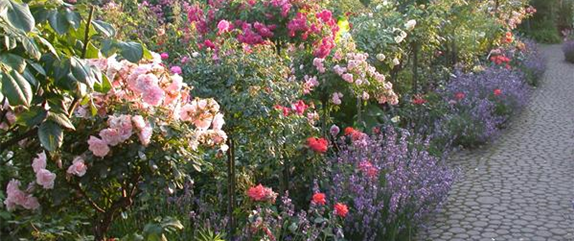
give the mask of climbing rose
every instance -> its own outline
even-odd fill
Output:
[[[498,96],[502,94],[502,90],[498,89],[496,89],[493,91],[495,96]]]
[[[340,203],[336,203],[334,206],[335,212],[336,215],[345,218],[348,212],[348,207],[344,204]]]
[[[68,170],[67,168],[67,173],[73,175],[77,175],[75,176],[81,177],[85,174],[87,170],[87,166],[85,164],[83,159],[79,156],[73,160],[73,164],[69,166]]]
[[[90,136],[90,137],[89,141],[88,139],[89,149],[95,156],[102,157],[106,156],[109,152],[110,150],[106,142],[94,136]]]
[[[56,174],[53,173],[46,169],[40,169],[36,174],[36,180],[37,184],[41,185],[45,189],[53,189],[54,185],[54,181],[56,177]]]
[[[254,201],[263,201],[261,202],[269,201],[274,204],[276,198],[278,194],[272,191],[272,189],[270,188],[265,187],[260,184],[258,186],[252,187],[247,191],[247,195]]]
[[[35,173],[37,173],[39,170],[47,168],[46,167],[46,160],[47,158],[45,152],[41,152],[43,153],[39,153],[36,158],[33,159],[33,161],[32,166]]]
[[[158,86],[152,86],[154,87],[150,87],[147,91],[143,93],[143,101],[147,104],[151,105],[152,106],[159,106],[161,102],[164,98],[165,96],[165,92]]]
[[[315,193],[312,197],[312,203],[316,204],[317,205],[325,205],[326,203],[326,195],[323,193]]]
[[[225,122],[223,116],[223,114],[219,113],[217,113],[214,117],[212,124],[212,129],[215,130],[221,130]]]
[[[328,142],[326,139],[322,138],[311,137],[307,139],[307,146],[314,151],[318,153],[324,153],[327,151],[328,147]]]
[[[107,128],[102,130],[101,130],[99,134],[102,139],[103,140],[110,146],[115,146],[122,142],[120,134],[118,130],[117,129]]]
[[[40,206],[38,200],[30,194],[26,194],[26,193],[19,189],[20,181],[16,180],[17,179],[12,179],[7,186],[6,192],[7,196],[4,202],[8,211],[11,211],[15,209],[17,204],[26,209],[31,210],[37,209]]]

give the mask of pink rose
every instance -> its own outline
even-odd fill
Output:
[[[138,133],[138,135],[139,139],[142,144],[142,145],[147,146],[151,142],[151,138],[153,133],[153,129],[149,123]]]
[[[39,170],[47,168],[46,167],[46,160],[47,158],[45,152],[44,152],[37,154],[37,158],[34,158],[33,161],[32,166],[35,173],[37,173]]]
[[[180,74],[180,75],[182,74],[182,70],[180,66],[172,66],[170,69],[171,72],[175,74]]]
[[[136,89],[142,93],[147,91],[152,88],[157,86],[159,82],[159,79],[153,74],[142,74],[137,77],[136,82]]]
[[[205,118],[201,118],[194,121],[193,122],[193,123],[198,129],[203,130],[207,130],[211,124],[212,120],[212,118],[211,117],[207,117]]]
[[[146,125],[145,121],[141,115],[135,115],[137,116],[133,116],[132,119],[134,125],[138,130],[142,130]]]
[[[164,60],[168,59],[169,58],[169,54],[166,52],[164,52],[160,54],[161,59]]]
[[[186,104],[181,108],[180,115],[180,119],[183,121],[192,121],[197,112],[197,105],[195,104]]]
[[[212,129],[217,130],[221,130],[221,129],[225,122],[223,116],[223,114],[219,113],[218,114],[217,113],[213,119],[212,125]]]
[[[156,106],[160,105],[165,96],[165,92],[161,88],[157,86],[153,86],[143,93],[143,101],[147,104],[151,105],[152,106]]]
[[[229,22],[226,20],[220,20],[220,21],[217,26],[218,30],[218,34],[222,34],[228,32],[232,29],[230,22]]]
[[[115,146],[122,142],[121,139],[119,131],[117,129],[107,128],[102,130],[101,130],[99,134],[102,139],[103,140],[110,146]]]
[[[342,75],[343,80],[344,80],[349,83],[353,83],[353,75],[348,73],[346,73]]]
[[[85,174],[87,170],[87,166],[85,164],[83,159],[79,156],[73,160],[73,164],[69,166],[68,170],[67,171],[68,174],[75,175],[79,177],[81,177]]]
[[[20,205],[25,202],[26,198],[25,193],[19,189],[20,183],[21,182],[15,179],[13,179],[8,183],[6,191],[7,197],[4,201],[4,203],[6,206],[7,210],[11,211],[15,209],[17,205]]]
[[[53,189],[54,183],[55,177],[56,179],[56,174],[53,173],[46,169],[40,169],[36,174],[36,180],[37,184],[41,185],[45,189]]]
[[[89,146],[89,150],[96,156],[100,157],[104,157],[108,154],[110,150],[106,142],[94,136],[90,136],[90,138],[88,141]]]
[[[30,194],[26,196],[24,202],[20,204],[26,209],[30,210],[34,210],[38,208],[39,208],[40,205],[37,199]]]

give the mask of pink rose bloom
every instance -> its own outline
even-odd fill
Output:
[[[340,132],[340,128],[336,125],[332,125],[330,128],[330,134],[334,136],[338,135]]]
[[[197,105],[195,104],[186,104],[181,108],[180,115],[180,119],[183,121],[192,121],[194,118],[197,112]]]
[[[138,135],[139,139],[142,144],[142,145],[147,146],[151,142],[151,138],[153,133],[153,129],[149,123],[138,133]]]
[[[353,75],[348,73],[342,75],[343,80],[344,80],[349,83],[353,83]]]
[[[161,59],[164,60],[168,59],[169,58],[169,54],[166,52],[164,52],[160,54]]]
[[[138,130],[142,130],[146,125],[146,123],[142,116],[140,115],[135,115],[137,116],[133,116],[132,119],[134,125]]]
[[[136,89],[141,92],[146,92],[150,89],[157,86],[159,82],[159,79],[153,74],[142,74],[137,77],[136,82]]]
[[[117,129],[107,128],[102,130],[101,130],[99,134],[102,139],[103,140],[110,146],[115,146],[122,142],[120,134],[118,130]]]
[[[172,66],[170,69],[171,72],[175,74],[182,74],[182,70],[180,66]]]
[[[144,92],[142,96],[145,103],[150,105],[152,106],[156,106],[160,105],[165,96],[165,92],[161,88],[157,86],[154,86],[150,88],[145,92]]]
[[[201,130],[207,130],[211,124],[212,123],[212,119],[211,117],[207,117],[205,118],[200,118],[194,121],[193,122],[193,123],[196,127],[197,128]]]
[[[24,202],[20,204],[24,207],[24,208],[30,210],[34,210],[38,208],[39,208],[40,205],[36,197],[33,197],[31,194],[26,196]]]
[[[35,173],[37,173],[39,170],[47,168],[46,167],[46,160],[47,158],[45,152],[44,152],[37,154],[37,158],[34,158],[33,161],[32,166]]]
[[[333,93],[332,98],[332,102],[336,105],[340,105],[342,103],[340,98],[344,97],[343,96],[343,94],[339,92],[335,92],[337,93]]]
[[[104,157],[108,154],[110,150],[106,142],[94,136],[90,136],[90,138],[88,141],[89,146],[89,150],[96,156],[100,157]]]
[[[216,130],[212,136],[212,139],[213,143],[217,145],[225,143],[225,142],[227,139],[227,135],[224,131],[220,130]]]
[[[220,21],[217,26],[218,30],[218,34],[222,34],[230,31],[232,28],[231,23],[226,20],[220,20]]]
[[[221,130],[221,129],[225,122],[223,116],[223,115],[224,114],[218,113],[214,116],[212,124],[212,129],[215,130]]]
[[[84,160],[79,156],[73,160],[73,164],[69,166],[68,170],[67,168],[67,173],[73,175],[77,175],[75,176],[81,177],[86,174],[87,169],[87,165],[85,165]]]
[[[171,78],[172,82],[167,86],[166,91],[167,92],[173,95],[177,95],[179,93],[183,86],[183,78],[179,75],[176,74],[176,75],[171,76]]]
[[[15,179],[13,179],[8,183],[6,191],[7,197],[4,201],[4,205],[5,204],[8,211],[11,211],[15,209],[17,205],[20,205],[25,202],[26,198],[26,196],[24,192],[19,189],[20,183],[21,182]]]
[[[54,185],[54,181],[56,177],[56,174],[53,173],[46,169],[40,169],[36,174],[36,180],[37,184],[41,185],[45,189],[53,189]]]

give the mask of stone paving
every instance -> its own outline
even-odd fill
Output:
[[[559,45],[542,47],[549,61],[547,72],[540,86],[535,92],[529,106],[515,118],[500,139],[489,145],[477,150],[460,152],[454,155],[449,163],[461,169],[461,177],[454,186],[445,205],[439,213],[429,221],[428,230],[423,230],[418,236],[418,240],[515,240],[519,241],[542,240],[574,241],[574,65],[565,62]]]

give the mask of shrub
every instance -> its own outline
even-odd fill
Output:
[[[436,210],[444,200],[454,180],[454,173],[443,165],[440,159],[432,156],[427,152],[428,142],[412,137],[408,131],[400,129],[396,131],[392,128],[386,128],[382,133],[372,137],[357,134],[357,131],[346,131],[350,136],[351,142],[346,137],[342,137],[338,147],[340,151],[337,156],[328,159],[322,184],[329,187],[327,195],[331,196],[338,202],[348,202],[351,211],[346,219],[344,228],[346,238],[350,240],[399,240],[408,238],[428,214]]]
[[[523,41],[524,45],[524,49],[520,51],[522,61],[519,67],[526,75],[526,79],[531,86],[537,86],[539,82],[546,70],[547,60],[540,50],[538,44],[532,40]]]

